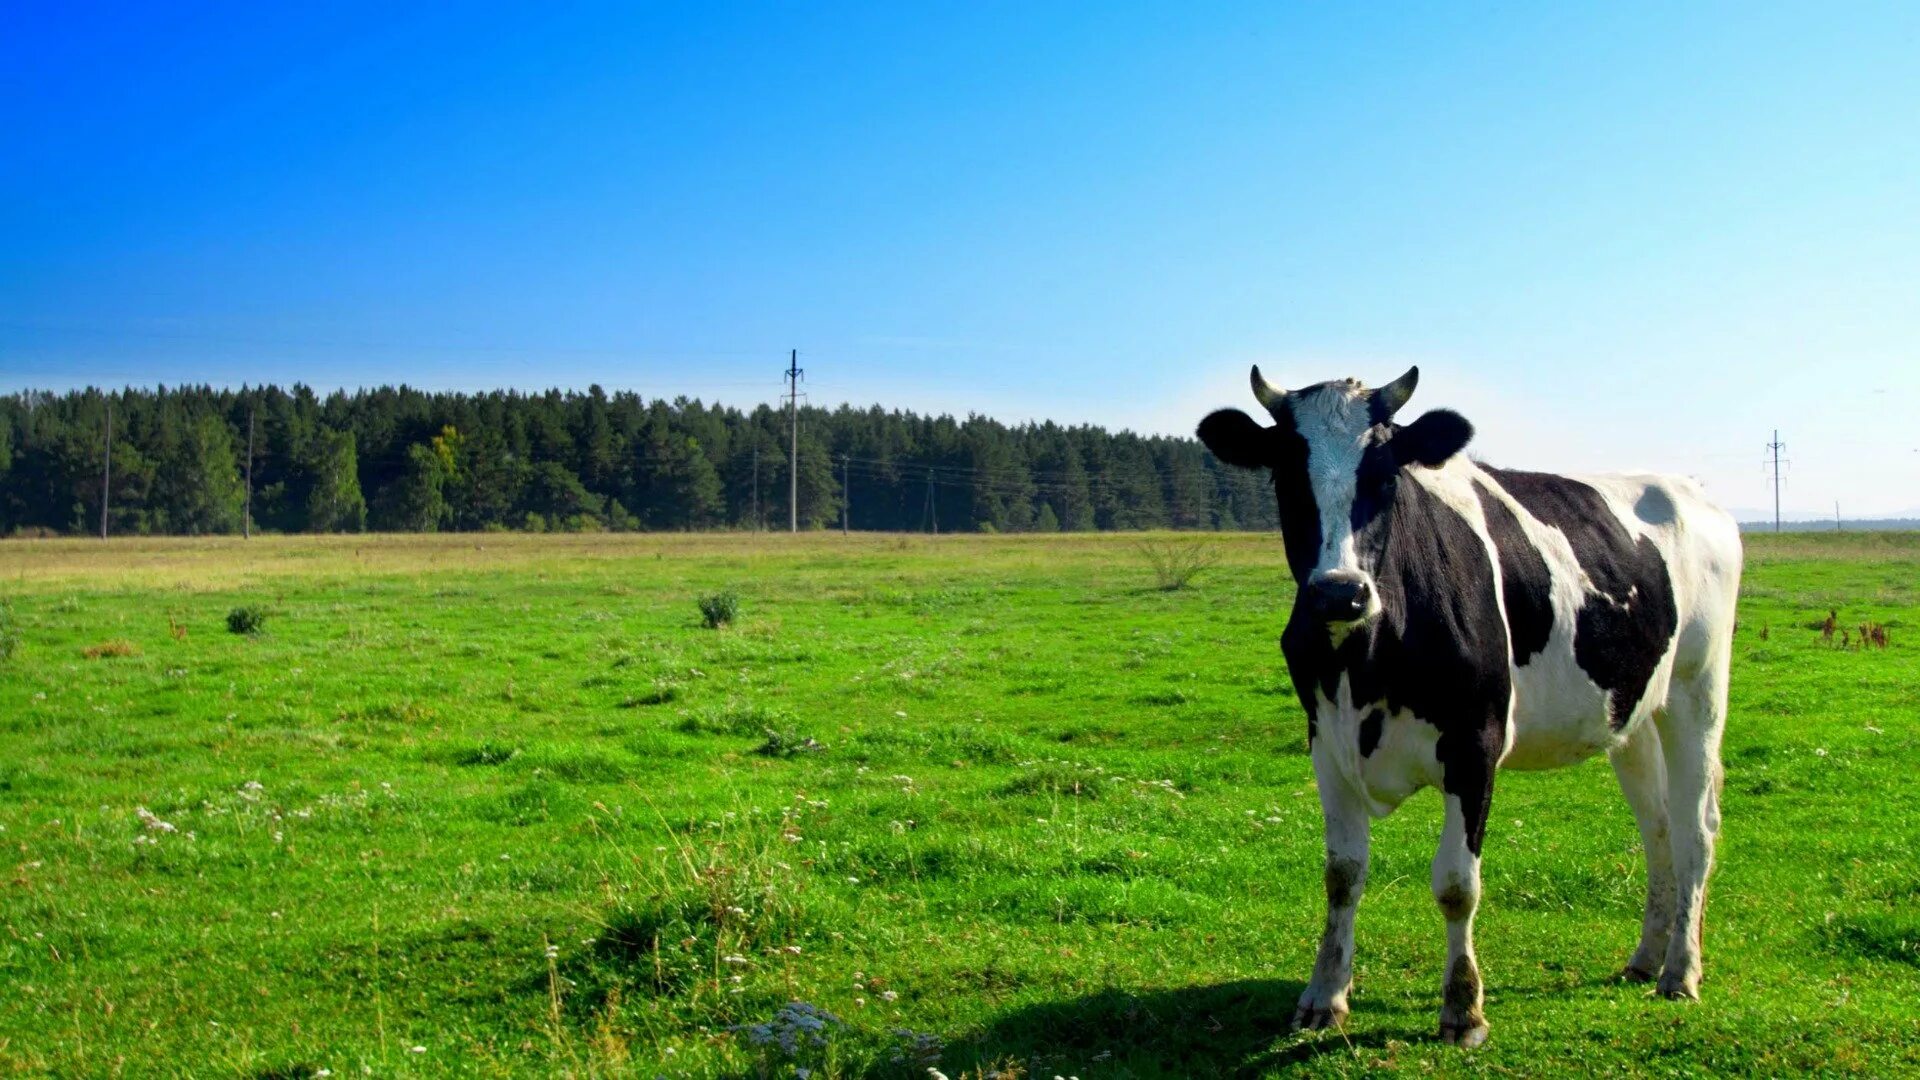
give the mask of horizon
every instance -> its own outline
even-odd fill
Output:
[[[1654,469],[1697,476],[1729,510],[1772,505],[1762,449],[1777,428],[1791,460],[1781,515],[1819,520],[1837,499],[1851,521],[1912,514],[1920,500],[1920,438],[1897,422],[1920,389],[1920,96],[1920,10],[1887,3],[1853,8],[1337,11],[1226,6],[1201,15],[981,8],[949,12],[639,11],[593,7],[535,14],[486,5],[396,15],[368,5],[300,12],[212,6],[151,12],[28,11],[0,51],[0,228],[0,392],[123,385],[408,385],[427,391],[603,387],[750,409],[779,399],[788,349],[798,347],[811,402],[1184,436],[1213,407],[1254,408],[1245,380],[1251,363],[1289,387],[1350,375],[1377,386],[1418,362],[1424,379],[1411,408],[1458,407],[1481,432],[1470,450],[1500,464],[1571,471]]]

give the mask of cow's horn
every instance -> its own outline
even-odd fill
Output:
[[[1254,395],[1259,402],[1264,407],[1278,419],[1287,395],[1285,390],[1273,386],[1264,379],[1257,365],[1253,365],[1251,371],[1250,380]]]
[[[1374,391],[1375,404],[1380,415],[1384,418],[1390,418],[1409,401],[1417,385],[1419,377],[1418,365],[1411,367],[1400,377]]]

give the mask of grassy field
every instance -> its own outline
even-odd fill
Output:
[[[1496,791],[1478,936],[1492,1040],[1472,1053],[1434,1043],[1445,935],[1427,883],[1439,801],[1424,793],[1377,827],[1349,1028],[1310,1036],[1284,1031],[1319,937],[1321,840],[1304,730],[1276,644],[1291,590],[1273,537],[1207,538],[1221,563],[1187,591],[1158,591],[1133,537],[522,536],[0,543],[0,588],[20,643],[0,679],[0,1073],[73,1076],[708,1075],[1041,1076],[1492,1074],[1920,1074],[1920,535],[1751,536],[1726,753],[1725,827],[1708,918],[1705,1002],[1683,1006],[1610,980],[1634,945],[1643,886],[1637,834],[1604,760],[1547,774],[1504,774]],[[1828,608],[1891,628],[1886,651],[1829,647],[1816,628]],[[730,588],[742,607],[731,628],[703,627],[695,598]],[[228,633],[229,610],[266,608],[262,633]]]

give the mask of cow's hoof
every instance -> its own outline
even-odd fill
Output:
[[[1628,964],[1615,976],[1618,981],[1631,984],[1642,984],[1654,981],[1656,977],[1656,972],[1644,969]]]
[[[1447,1044],[1469,1049],[1482,1045],[1488,1037],[1489,1027],[1483,1018],[1471,1017],[1463,1021],[1455,1022],[1444,1019],[1440,1022],[1439,1033],[1440,1039]]]
[[[1344,1026],[1349,1015],[1349,1008],[1343,1000],[1323,1001],[1303,999],[1297,1008],[1292,1021],[1292,1029],[1296,1031],[1315,1030]]]
[[[1659,996],[1672,1000],[1698,1001],[1700,997],[1697,976],[1690,977],[1672,972],[1663,972],[1659,979],[1656,990]]]

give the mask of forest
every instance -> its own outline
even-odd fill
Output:
[[[670,402],[627,392],[427,392],[402,386],[319,394],[296,385],[17,392],[0,398],[0,535],[88,534],[105,528],[110,535],[203,535],[241,532],[251,506],[250,528],[263,532],[784,529],[788,526],[789,420],[786,410],[762,404],[749,411],[682,398]],[[965,532],[1275,529],[1274,499],[1263,477],[1221,465],[1196,440],[1050,423],[1012,426],[972,414],[966,419],[845,405],[798,410],[798,525],[805,529]]]

